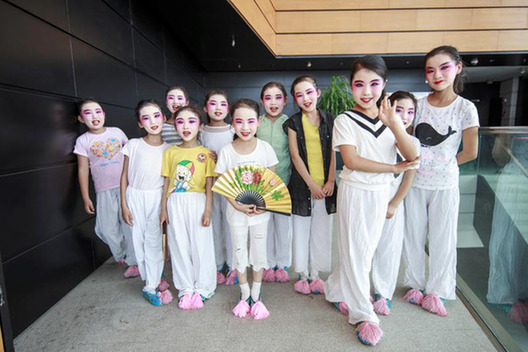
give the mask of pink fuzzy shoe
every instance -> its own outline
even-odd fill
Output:
[[[263,277],[262,281],[267,282],[275,282],[276,280],[276,278],[275,271],[271,268],[264,270]]]
[[[190,294],[184,294],[179,300],[178,305],[180,309],[184,310],[188,310],[192,309],[192,295]]]
[[[324,294],[324,280],[323,282],[320,278],[316,278],[316,279],[311,281],[309,285],[310,287],[310,291],[315,294]]]
[[[261,301],[257,301],[252,305],[251,310],[250,312],[252,317],[256,320],[261,320],[266,318],[269,316],[269,312],[265,306]]]
[[[224,284],[226,282],[226,278],[224,274],[222,272],[218,271],[216,275],[217,280],[217,284],[220,285]]]
[[[518,300],[520,301],[515,302],[512,307],[509,314],[510,319],[517,323],[522,324],[528,324],[528,301],[524,301]]]
[[[280,268],[275,271],[275,278],[276,282],[280,282],[283,283],[291,281],[288,273],[285,269],[281,268]]]
[[[236,305],[232,311],[235,316],[235,317],[244,318],[248,316],[251,312],[250,306],[246,300],[241,299],[237,305]]]
[[[299,293],[307,295],[311,293],[310,285],[306,279],[299,279],[294,285],[294,290]]]
[[[115,263],[118,265],[126,265],[126,263],[125,259],[121,259]]]
[[[158,286],[158,290],[159,292],[163,292],[169,289],[170,285],[169,284],[165,279],[161,279],[160,284]]]
[[[380,340],[383,335],[383,331],[381,329],[377,324],[368,321],[360,323],[356,330],[356,335],[357,333],[358,338],[363,344],[368,345],[374,346],[378,344]]]
[[[350,315],[349,314],[349,310],[347,304],[343,301],[341,302],[334,302],[334,305],[337,310],[342,314],[346,316]]]
[[[387,316],[390,315],[390,307],[391,309],[390,301],[387,299],[376,293],[375,298],[376,299],[373,305],[374,312],[378,314]]]
[[[421,305],[424,297],[422,291],[417,289],[411,288],[406,294],[403,298],[406,302],[417,305]]]
[[[160,296],[162,304],[164,305],[168,305],[169,304],[173,301],[173,297],[171,293],[168,289],[167,289],[163,291],[159,291],[158,294]]]
[[[432,313],[443,317],[447,317],[449,315],[445,307],[443,302],[437,295],[433,294],[427,294],[423,299],[421,304],[422,308]]]
[[[137,265],[131,265],[133,266],[129,266],[125,272],[124,275],[125,278],[134,278],[140,276],[140,273]]]
[[[237,280],[237,275],[235,270],[230,270],[232,271],[229,271],[227,276],[226,278],[225,285],[234,285],[235,283],[236,278]]]
[[[200,309],[204,307],[204,305],[201,294],[195,293],[192,295],[191,302],[191,309]]]

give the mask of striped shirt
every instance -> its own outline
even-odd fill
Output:
[[[179,145],[182,143],[182,139],[179,135],[175,129],[174,125],[169,123],[164,123],[163,126],[161,134],[163,140],[167,143],[171,145]]]

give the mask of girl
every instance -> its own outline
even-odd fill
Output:
[[[129,141],[121,151],[124,155],[123,170],[121,176],[121,206],[124,221],[132,228],[132,237],[140,274],[145,283],[142,293],[145,299],[155,306],[171,303],[172,299],[167,283],[160,285],[163,268],[162,231],[159,222],[163,183],[163,178],[161,174],[162,157],[163,153],[170,145],[164,142],[161,137],[162,128],[165,118],[158,103],[153,100],[142,100],[136,105],[135,114],[140,128],[144,129],[147,134],[142,138],[135,138]],[[160,290],[156,290],[159,284]]]
[[[405,201],[405,207],[411,216],[406,222],[406,234],[404,242],[405,270],[404,285],[411,287],[404,299],[415,304],[420,304],[424,309],[441,316],[449,315],[442,301],[446,299],[455,299],[456,271],[456,249],[459,200],[458,177],[459,173],[458,166],[476,158],[478,149],[478,114],[474,104],[458,95],[463,89],[462,75],[463,65],[457,49],[451,46],[441,46],[430,51],[425,58],[425,78],[433,92],[418,102],[418,113],[413,125],[414,135],[420,140],[422,147],[422,160],[411,189]],[[425,246],[427,239],[429,244],[429,276],[427,280],[425,274]],[[463,145],[462,151],[458,152],[461,141]]]
[[[166,105],[170,112],[170,118],[163,125],[161,136],[165,142],[171,145],[178,145],[182,143],[182,139],[178,134],[174,126],[174,114],[180,107],[187,106],[189,103],[188,93],[183,87],[179,86],[172,86],[167,89],[165,93],[166,101]]]
[[[263,319],[269,316],[269,312],[261,300],[261,284],[264,269],[268,269],[266,254],[266,244],[267,226],[270,214],[259,210],[253,205],[246,205],[238,203],[231,199],[227,199],[227,220],[230,226],[233,256],[233,266],[237,273],[241,291],[240,301],[233,310],[233,314],[237,317],[246,317],[249,313],[255,320]],[[233,142],[223,147],[220,151],[215,171],[221,174],[239,165],[251,163],[269,168],[273,171],[278,161],[272,147],[267,143],[255,137],[259,123],[259,108],[257,103],[248,99],[240,99],[231,108],[232,123],[237,137]],[[253,268],[253,284],[251,291],[247,280],[247,268],[250,264]],[[249,235],[249,259],[248,256],[248,233]]]
[[[411,187],[415,172],[414,168],[395,176],[390,185],[390,203],[389,201],[386,217],[378,246],[374,255],[372,266],[372,283],[375,292],[373,308],[377,314],[386,315],[390,314],[391,303],[392,297],[396,286],[400,263],[403,243],[404,229],[404,207],[400,205]],[[389,100],[395,108],[395,112],[402,120],[405,129],[407,129],[413,121],[416,109],[416,98],[410,93],[401,91],[397,91],[390,96]],[[415,138],[410,136],[418,151],[420,147],[420,142]]]
[[[286,91],[283,85],[277,82],[269,82],[262,88],[261,95],[261,102],[265,109],[265,114],[259,118],[260,122],[257,133],[259,138],[269,143],[273,148],[278,158],[279,162],[276,168],[277,173],[284,183],[288,184],[291,171],[291,162],[288,145],[288,137],[282,127],[288,116],[283,114],[283,110],[288,100]],[[263,280],[266,282],[289,282],[288,268],[291,264],[291,246],[292,242],[290,226],[290,217],[283,215],[271,213],[268,227],[267,246],[267,253],[269,269],[265,269]]]
[[[206,94],[203,108],[207,115],[208,122],[201,132],[202,145],[209,149],[215,153],[219,153],[220,149],[233,141],[234,131],[231,125],[225,122],[228,112],[228,101],[227,94],[221,90],[213,90]],[[235,271],[231,270],[232,266],[231,251],[231,242],[228,222],[227,224],[226,213],[227,202],[224,197],[218,194],[214,193],[213,198],[212,222],[215,250],[215,254],[217,269],[217,284],[233,285],[236,277]],[[222,270],[227,265],[227,279]]]
[[[163,155],[162,170],[161,174],[164,178],[163,197],[161,205],[161,223],[167,223],[167,240],[170,250],[174,284],[179,291],[179,307],[184,310],[202,308],[204,300],[209,299],[214,293],[216,286],[213,237],[212,230],[210,226],[212,203],[212,186],[215,162],[210,158],[208,149],[198,144],[197,137],[201,125],[200,118],[200,111],[195,107],[184,106],[174,113],[176,130],[182,139],[182,145],[169,147]]]
[[[120,176],[123,166],[123,156],[119,151],[129,140],[120,128],[114,127],[105,127],[105,114],[100,104],[92,99],[85,99],[78,104],[78,120],[87,126],[88,131],[77,138],[74,151],[78,159],[78,177],[85,210],[88,214],[96,214],[95,227],[95,232],[100,239],[108,245],[116,262],[120,264],[125,264],[129,266],[123,275],[127,278],[136,277],[140,275],[135,257],[130,228],[126,226],[121,216],[120,195],[119,187],[120,183]],[[91,171],[96,195],[96,208],[92,203],[89,192],[89,177]]]
[[[301,111],[288,119],[284,124],[284,128],[288,136],[290,153],[293,165],[291,178],[288,186],[292,200],[293,255],[294,269],[299,275],[299,279],[294,285],[294,290],[302,294],[323,293],[323,282],[318,276],[320,271],[330,271],[331,261],[332,228],[330,215],[336,211],[336,199],[334,190],[335,176],[335,154],[331,149],[332,132],[334,116],[317,109],[317,101],[321,93],[313,76],[300,76],[293,81],[291,89],[292,96]]]
[[[378,327],[379,321],[370,302],[370,287],[369,276],[372,260],[381,235],[389,201],[390,184],[394,178],[392,173],[400,173],[414,166],[418,161],[404,161],[395,165],[396,157],[396,146],[406,160],[415,160],[418,155],[416,148],[406,132],[402,120],[395,114],[395,109],[385,97],[380,109],[378,106],[383,98],[387,75],[387,69],[383,60],[377,56],[366,56],[355,60],[350,77],[353,96],[357,104],[353,109],[336,117],[334,131],[333,148],[340,151],[344,162],[343,170],[340,175],[341,185],[338,192],[337,231],[339,255],[339,263],[335,270],[329,277],[325,285],[326,299],[344,308],[348,307],[350,324],[359,324],[356,333],[362,343],[375,346],[380,340],[383,331]]]

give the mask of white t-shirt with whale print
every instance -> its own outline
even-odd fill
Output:
[[[468,128],[479,126],[478,112],[474,104],[468,100],[458,96],[451,104],[445,107],[435,107],[429,104],[426,97],[419,100],[417,106],[417,115],[413,122],[414,134],[421,144],[421,156],[420,167],[417,171],[414,181],[413,186],[420,188],[434,190],[448,189],[458,187],[459,181],[459,171],[456,157],[462,140],[462,131]]]

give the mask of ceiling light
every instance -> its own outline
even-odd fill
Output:
[[[307,67],[309,68],[313,65],[312,64],[309,60],[307,63]]]
[[[475,58],[472,58],[470,62],[472,66],[476,66],[479,62],[479,59],[477,57],[473,57]]]
[[[234,47],[235,47],[236,43],[234,34],[233,36],[232,34],[232,39],[231,46]]]

